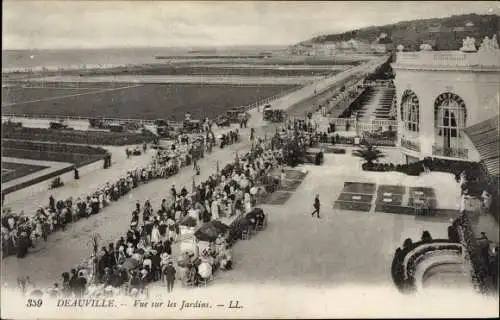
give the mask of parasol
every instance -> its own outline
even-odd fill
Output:
[[[197,223],[196,219],[190,216],[186,216],[180,223],[181,226],[192,227],[196,227]]]
[[[194,234],[196,238],[200,241],[211,242],[215,241],[220,233],[219,229],[212,224],[207,223],[199,228]]]
[[[123,263],[122,268],[124,268],[126,270],[132,270],[137,268],[140,264],[140,262],[132,258],[129,258]]]
[[[202,262],[198,267],[198,272],[201,277],[205,279],[209,278],[212,274],[212,268],[210,264],[205,262]]]
[[[228,226],[221,222],[217,220],[213,220],[208,223],[212,225],[220,232],[218,233],[225,233],[229,228]]]

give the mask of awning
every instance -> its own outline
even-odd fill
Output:
[[[480,155],[482,164],[490,175],[497,176],[499,175],[499,168],[500,160],[499,162],[500,153],[499,146],[500,148],[499,129],[498,130],[499,122],[499,115],[484,121],[476,124],[465,129],[465,132],[472,142]]]

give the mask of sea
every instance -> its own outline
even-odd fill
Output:
[[[226,55],[232,53],[254,53],[265,51],[282,50],[282,47],[268,46],[232,46],[228,47],[207,48],[205,47],[196,48],[192,47],[188,48],[171,47],[165,48],[116,48],[94,49],[62,49],[2,50],[2,72],[6,72],[12,70],[35,68],[54,68],[58,67],[63,68],[110,66],[136,64],[159,63],[162,62],[154,57],[177,56],[199,54],[222,54]]]

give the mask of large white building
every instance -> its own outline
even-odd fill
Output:
[[[420,52],[403,52],[401,47],[398,48],[396,62],[392,64],[394,70],[399,122],[398,141],[407,163],[429,157],[434,157],[458,160],[481,161],[481,156],[470,139],[465,133],[465,129],[490,119],[499,113],[500,63],[500,51],[495,37],[491,39],[485,38],[480,48],[476,51],[473,38],[464,39],[464,47],[459,51],[431,51],[430,46],[423,45]]]

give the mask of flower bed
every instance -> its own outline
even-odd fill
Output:
[[[428,167],[431,171],[451,173],[457,177],[457,181],[461,173],[465,171],[467,175],[473,177],[478,176],[474,173],[478,171],[478,164],[469,162],[448,160],[434,158],[430,158],[409,164],[397,165],[390,163],[364,163],[361,168],[366,171],[378,171],[376,172],[394,171],[401,172],[413,176],[417,176],[424,171],[424,167]]]
[[[9,139],[25,140],[38,141],[63,142],[79,144],[102,145],[111,145],[118,146],[136,144],[140,144],[144,142],[150,142],[154,140],[155,135],[149,131],[145,131],[142,133],[120,132],[98,131],[59,130],[42,128],[30,128],[25,127],[21,128],[10,128],[2,131],[2,139]]]
[[[2,156],[28,159],[46,161],[64,162],[71,163],[77,166],[82,166],[99,160],[104,158],[108,152],[105,149],[81,145],[73,145],[54,143],[42,143],[17,140],[2,140]]]
[[[106,154],[107,152],[104,148],[87,146],[83,145],[76,145],[60,143],[46,143],[26,141],[16,140],[5,140],[1,142],[3,148],[16,149],[29,150],[35,152],[49,152],[72,153],[78,154],[97,155]]]

